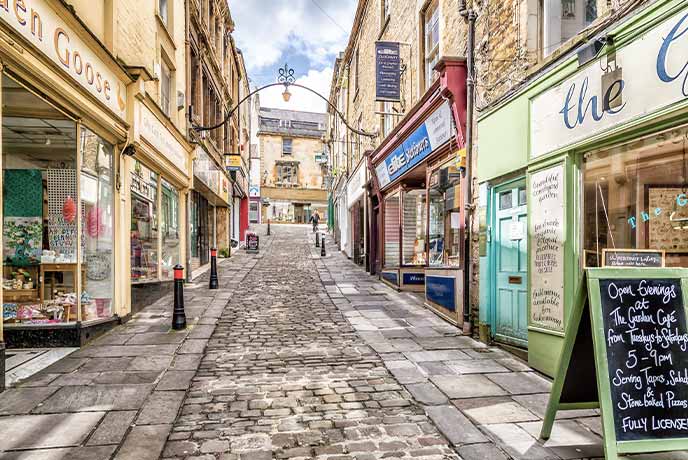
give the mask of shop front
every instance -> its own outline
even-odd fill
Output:
[[[341,176],[338,179],[333,192],[334,196],[335,228],[335,240],[338,245],[339,250],[346,254],[348,258],[351,257],[349,249],[349,216],[347,204],[347,183],[346,176]]]
[[[350,224],[350,229],[347,241],[350,241],[351,254],[350,256],[355,263],[362,266],[366,266],[367,252],[367,212],[367,198],[365,193],[367,184],[367,176],[368,170],[365,159],[363,158],[350,177],[347,183],[346,192],[347,219]]]
[[[529,362],[538,370],[553,376],[563,342],[568,317],[584,268],[608,266],[629,267],[688,267],[688,199],[688,105],[685,94],[688,16],[688,7],[677,2],[659,1],[642,10],[631,22],[613,27],[606,33],[617,38],[602,50],[601,57],[581,67],[574,56],[508,103],[482,121],[481,138],[491,138],[488,128],[498,126],[506,114],[530,120],[523,143],[510,138],[508,130],[501,129],[502,141],[509,144],[528,165],[524,181],[520,165],[510,173],[512,180],[499,179],[491,181],[492,195],[495,199],[488,214],[499,220],[510,209],[509,231],[517,233],[523,249],[514,249],[510,261],[527,271],[527,342]],[[482,161],[495,161],[498,147],[504,156],[504,145],[481,144]],[[515,222],[524,220],[519,207],[527,207],[527,235]],[[487,322],[498,320],[487,308],[480,317]],[[502,205],[502,196],[510,192],[513,197],[509,207]],[[498,254],[493,252],[488,261],[494,274],[498,268],[494,262]],[[495,228],[498,222],[487,220],[487,227]],[[490,279],[481,266],[481,280]],[[481,300],[490,299],[483,291],[481,282]]]
[[[185,235],[186,198],[190,185],[190,147],[178,130],[162,121],[166,118],[153,101],[140,93],[136,98],[135,109],[138,115],[135,125],[135,137],[133,143],[136,149],[134,157],[124,159],[129,167],[130,214],[130,271],[132,312],[138,311],[171,291],[173,282],[173,268],[178,264],[184,265],[186,252]]]
[[[190,202],[190,232],[189,239],[192,271],[196,271],[210,262],[210,249],[214,247],[223,252],[229,249],[231,207],[230,192],[230,182],[226,172],[201,146],[196,146],[193,163],[193,189]]]
[[[0,362],[4,362],[3,340],[8,347],[36,347],[79,346],[113,326],[131,312],[123,287],[128,285],[122,257],[127,249],[121,242],[124,228],[116,216],[124,207],[117,177],[119,151],[127,137],[126,106],[126,88],[132,81],[120,66],[96,44],[81,39],[87,35],[78,21],[59,5],[37,0],[32,5],[32,22],[23,20],[21,14],[0,9],[0,31],[6,39],[0,42],[2,118],[1,164],[3,277],[2,295],[3,316],[0,326]],[[79,60],[66,59],[74,54]]]
[[[465,63],[460,60],[441,60],[437,67],[440,77],[394,131],[370,157],[369,166],[375,178],[375,201],[380,203],[373,209],[372,218],[381,224],[374,257],[381,262],[380,276],[383,281],[396,289],[424,292],[426,306],[456,325],[463,325],[463,253],[464,221],[461,171],[458,167],[465,123]]]

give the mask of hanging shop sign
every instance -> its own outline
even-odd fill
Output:
[[[348,208],[352,207],[365,192],[365,184],[367,183],[366,176],[367,168],[363,166],[365,162],[361,162],[355,172],[351,176],[347,184],[347,198]]]
[[[376,69],[376,101],[383,101],[400,102],[400,81],[401,77],[400,54],[400,43],[396,42],[387,42],[379,41],[375,43]]]
[[[187,151],[182,143],[178,141],[170,131],[157,117],[150,109],[143,104],[139,104],[140,110],[140,136],[156,149],[160,155],[165,157],[186,175],[188,175]]]
[[[556,331],[563,331],[564,321],[564,237],[565,214],[564,195],[564,165],[561,164],[544,170],[533,173],[530,179],[531,211],[529,234],[530,260],[530,271],[532,275],[530,285],[530,325]]]
[[[435,150],[449,140],[453,134],[454,129],[451,119],[451,111],[448,103],[444,102],[429,117],[377,166],[375,169],[380,189],[385,187],[419,164]]]
[[[0,17],[4,23],[17,32],[65,71],[79,84],[122,119],[126,118],[126,89],[127,83],[119,79],[106,63],[80,38],[79,34],[68,26],[46,0],[0,0]]]
[[[227,171],[240,171],[242,164],[241,154],[229,154],[224,156],[227,158],[226,167]]]
[[[549,438],[557,411],[601,407],[605,458],[616,460],[620,454],[688,449],[688,325],[686,321],[687,296],[683,291],[688,284],[688,269],[589,268],[577,295],[566,331],[564,345],[541,433],[543,439]]]
[[[531,159],[560,149],[638,118],[685,100],[688,94],[688,11],[682,11],[648,32],[632,43],[616,51],[614,62],[608,56],[592,63],[574,76],[533,99],[531,105]]]

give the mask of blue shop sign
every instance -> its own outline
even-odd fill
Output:
[[[376,173],[380,189],[388,185],[419,164],[435,150],[450,139],[454,131],[449,104],[445,102],[434,111],[428,118],[376,167]]]

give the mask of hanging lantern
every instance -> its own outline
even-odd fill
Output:
[[[72,223],[76,216],[76,205],[74,201],[71,196],[67,196],[63,205],[62,212],[64,220],[68,223]]]

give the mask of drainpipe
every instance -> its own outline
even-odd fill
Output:
[[[459,14],[466,20],[468,25],[467,48],[467,101],[466,132],[466,168],[465,175],[466,183],[464,203],[465,207],[465,230],[466,234],[465,243],[464,294],[464,305],[463,312],[465,325],[470,323],[470,288],[473,277],[473,268],[471,248],[471,217],[473,212],[472,175],[472,165],[474,134],[473,128],[475,97],[475,26],[478,15],[473,9],[468,9],[466,0],[461,0],[459,4]]]

